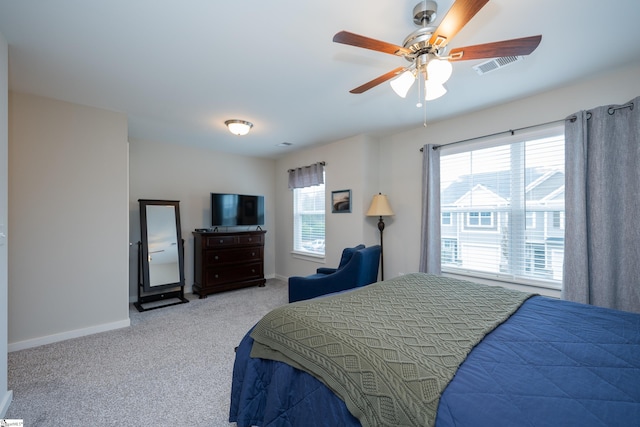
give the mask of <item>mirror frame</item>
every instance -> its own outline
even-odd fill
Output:
[[[152,292],[164,290],[172,288],[184,287],[185,283],[184,270],[184,243],[182,239],[179,208],[179,201],[163,200],[139,199],[140,212],[141,242],[141,252],[140,259],[142,278],[142,285],[145,292]],[[149,255],[148,226],[147,228],[147,206],[173,206],[175,214],[175,223],[176,239],[178,250],[179,282],[168,283],[152,286],[150,282]]]

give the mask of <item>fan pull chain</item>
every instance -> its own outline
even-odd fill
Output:
[[[427,126],[427,114],[426,107],[426,103],[425,101],[423,112],[424,112],[423,123],[423,127],[426,128]]]
[[[417,108],[423,107],[423,127],[427,128],[426,117],[427,119],[426,105],[426,81],[425,84],[425,92],[424,97],[422,97],[421,82],[420,73],[418,73],[418,101],[416,105]],[[425,99],[424,103],[423,105],[422,99]]]
[[[418,86],[418,91],[417,89],[418,97],[418,101],[416,105],[417,108],[419,108],[423,106],[421,96],[421,83],[420,75],[419,71],[417,76]]]

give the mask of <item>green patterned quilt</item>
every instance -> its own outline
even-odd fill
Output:
[[[251,356],[286,362],[317,377],[344,400],[349,410],[365,426],[433,426],[440,396],[469,352],[488,333],[508,318],[531,294],[432,275],[414,273],[370,285],[347,293],[290,304],[273,310],[256,325],[251,335],[254,340]]]

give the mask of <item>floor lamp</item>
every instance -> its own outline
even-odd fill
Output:
[[[386,195],[379,193],[373,197],[372,201],[366,216],[379,216],[378,227],[380,234],[380,242],[381,250],[380,254],[381,276],[381,280],[384,280],[384,272],[383,249],[383,231],[385,227],[383,216],[389,216],[394,215],[389,203]]]

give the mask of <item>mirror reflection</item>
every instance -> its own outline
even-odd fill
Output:
[[[174,206],[153,205],[147,205],[146,210],[147,232],[148,248],[147,259],[149,266],[149,286],[151,287],[180,282],[179,254],[178,249],[178,240],[176,230],[176,218]]]
[[[139,258],[140,266],[139,282],[145,292],[151,292],[184,286],[184,268],[183,241],[181,235],[180,224],[179,201],[139,199],[140,205],[141,233],[141,249]]]

